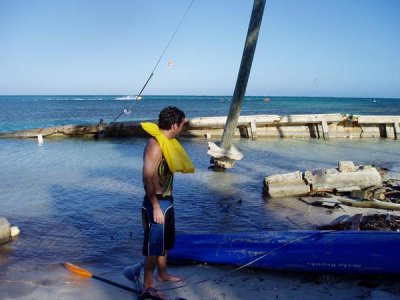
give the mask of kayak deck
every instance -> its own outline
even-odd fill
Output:
[[[400,247],[400,232],[364,231],[325,231],[313,230],[311,231],[273,231],[261,233],[206,234],[195,234],[177,235],[174,248],[169,253],[169,261],[188,261],[235,265],[239,266],[249,264],[250,267],[280,270],[365,274],[400,274],[400,262],[397,251]]]

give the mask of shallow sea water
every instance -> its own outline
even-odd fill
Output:
[[[21,229],[21,235],[13,242],[1,248],[0,265],[12,273],[29,266],[56,264],[66,261],[78,262],[85,265],[124,266],[141,260],[142,229],[140,213],[141,202],[144,194],[141,181],[142,153],[146,140],[142,138],[93,140],[77,139],[49,139],[40,146],[34,139],[20,140],[0,140],[1,170],[0,174],[1,206],[0,215],[7,217],[10,222]],[[196,140],[182,139],[182,143],[191,157],[197,169],[195,174],[175,174],[174,192],[178,233],[201,232],[229,232],[312,228],[313,222],[305,218],[306,209],[304,204],[297,200],[266,199],[263,193],[263,181],[265,176],[299,170],[313,170],[337,166],[338,160],[352,160],[357,164],[372,164],[390,169],[391,177],[400,178],[399,141],[378,139],[350,140],[283,139],[238,140],[234,143],[244,151],[245,158],[235,164],[234,168],[225,172],[215,172],[208,169],[207,141],[202,139]]]

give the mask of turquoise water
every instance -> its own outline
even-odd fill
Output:
[[[96,141],[89,139],[46,139],[40,146],[35,139],[0,139],[0,215],[8,218],[10,222],[20,227],[22,235],[12,243],[0,247],[0,265],[2,270],[0,278],[5,279],[27,268],[70,261],[95,266],[125,266],[141,259],[142,228],[140,216],[140,206],[144,194],[141,182],[142,154],[146,139],[140,138],[108,139]],[[394,177],[400,178],[400,142],[388,139],[330,140],[300,139],[236,140],[235,144],[241,148],[246,157],[225,173],[216,173],[208,169],[207,141],[202,139],[195,140],[181,139],[196,167],[196,173],[189,175],[177,174],[174,187],[178,232],[218,232],[276,230],[311,228],[314,224],[304,218],[304,209],[295,198],[290,206],[278,200],[265,199],[262,189],[264,177],[269,175],[300,170],[336,167],[338,160],[352,160],[357,164],[373,164],[389,168]],[[92,122],[102,118],[115,117],[129,103],[113,100],[116,96],[33,96],[13,97],[1,96],[0,101],[0,125],[1,131],[74,123]],[[383,114],[399,114],[400,101],[391,99],[356,99],[272,98],[271,103],[265,103],[261,97],[247,99],[242,114],[269,114],[329,112]],[[165,97],[157,96],[136,104],[133,109],[132,119],[155,119],[161,108],[167,105],[177,105],[186,111],[188,117],[226,114],[230,101],[221,97]]]
[[[70,124],[97,123],[101,118],[108,122],[113,121],[126,107],[132,111],[131,115],[123,115],[118,121],[129,120],[156,119],[160,110],[167,105],[174,105],[184,110],[188,118],[207,116],[219,116],[228,114],[230,103],[230,97],[226,96],[144,96],[141,101],[119,101],[115,100],[118,96],[0,96],[0,132],[24,129]],[[360,98],[329,98],[307,97],[269,97],[270,102],[264,102],[265,96],[256,97],[246,97],[242,109],[242,115],[261,114],[275,114],[279,115],[294,114],[330,113],[377,115],[400,115],[400,99]]]

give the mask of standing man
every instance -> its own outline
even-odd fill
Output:
[[[154,290],[153,273],[156,266],[158,270],[157,281],[178,281],[182,279],[167,272],[166,262],[168,249],[173,248],[175,236],[175,229],[173,199],[172,193],[174,172],[193,173],[194,167],[190,159],[181,145],[175,138],[179,135],[183,128],[185,121],[185,113],[176,107],[166,107],[160,112],[159,117],[158,126],[153,123],[142,123],[142,128],[152,136],[145,147],[143,158],[143,182],[145,194],[142,206],[142,216],[144,231],[143,256],[145,256],[144,265],[144,288],[146,293],[158,292]]]

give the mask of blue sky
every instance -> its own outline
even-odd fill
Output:
[[[191,0],[0,0],[0,94],[137,94],[150,74]],[[261,29],[246,95],[389,97],[400,98],[400,1],[394,0],[267,0]],[[232,95],[234,89],[253,4],[253,0],[196,0],[169,48],[166,52],[144,94]]]

